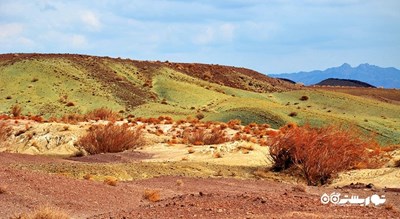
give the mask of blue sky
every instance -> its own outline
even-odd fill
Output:
[[[274,73],[293,72],[327,68],[340,65],[345,62],[355,66],[362,63],[368,63],[386,67],[400,67],[400,1],[396,0],[197,0],[86,0],[0,0],[0,53],[25,52],[52,53],[75,53],[146,60],[211,63],[246,67],[265,73]]]

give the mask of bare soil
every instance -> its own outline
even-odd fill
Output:
[[[261,179],[247,179],[231,177],[211,176],[202,178],[175,176],[164,176],[120,182],[115,186],[108,185],[101,181],[72,178],[61,174],[54,174],[28,169],[29,165],[33,166],[39,164],[65,164],[87,162],[115,162],[115,157],[125,155],[104,156],[94,160],[86,159],[78,161],[66,160],[62,158],[5,153],[0,153],[0,185],[5,191],[0,196],[0,214],[6,218],[30,211],[41,206],[56,206],[64,211],[74,218],[211,218],[355,218],[399,218],[400,194],[398,190],[391,190],[368,188],[364,186],[339,188],[313,187]],[[320,198],[323,193],[330,194],[335,191],[344,194],[355,195],[366,197],[374,194],[385,195],[388,203],[383,206],[338,206],[321,204]],[[156,202],[150,202],[143,197],[144,191],[148,189],[158,191],[161,199]],[[143,162],[143,154],[133,153],[129,155],[131,162]],[[15,168],[15,164],[27,164],[25,169]]]

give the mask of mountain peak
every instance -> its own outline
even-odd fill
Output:
[[[356,68],[367,68],[373,66],[367,63],[363,63],[365,64],[361,64]]]
[[[355,67],[350,66],[347,62],[339,66],[328,68],[325,70],[316,70],[308,72],[301,72],[290,74],[285,74],[284,77],[293,81],[297,82],[301,82],[306,85],[310,85],[315,84],[323,80],[330,78],[337,78],[355,80],[361,81],[370,84],[372,84],[378,87],[393,88],[400,88],[400,81],[399,77],[400,73],[400,70],[393,67],[387,68],[383,68],[372,64],[366,63],[361,64]],[[270,76],[283,77],[283,75],[276,74]]]
[[[351,65],[347,63],[342,64],[340,67],[343,68],[351,68]]]

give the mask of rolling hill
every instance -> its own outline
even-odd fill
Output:
[[[180,119],[203,114],[204,120],[225,121],[240,119],[244,125],[252,122],[269,124],[276,129],[289,122],[295,122],[301,124],[308,122],[314,125],[319,125],[336,122],[355,125],[367,132],[376,132],[380,141],[385,144],[400,143],[400,105],[391,102],[330,90],[303,87],[281,80],[272,78],[248,69],[217,65],[140,61],[126,59],[65,54],[2,54],[0,58],[0,113],[8,113],[13,105],[18,104],[23,107],[23,114],[42,115],[46,118],[55,117],[73,113],[85,113],[95,108],[106,107],[125,115],[133,115],[137,117],[156,117],[167,114],[175,119]],[[379,91],[387,91],[390,95],[397,96],[396,90],[375,89]],[[305,101],[299,100],[303,96],[310,97]],[[294,111],[297,116],[290,116]],[[367,91],[374,93],[374,89]]]
[[[373,88],[375,87],[367,83],[361,81],[355,80],[346,79],[328,78],[316,84],[318,86],[338,86],[357,87],[365,87]]]
[[[306,85],[312,85],[329,78],[336,78],[356,80],[362,81],[377,87],[392,88],[400,88],[400,70],[392,67],[387,68],[383,68],[378,66],[367,64],[361,64],[356,67],[351,67],[349,64],[345,63],[338,67],[329,68],[323,71],[319,70],[308,72],[289,73],[279,74],[270,74],[269,76],[273,77],[282,78],[286,78],[294,81],[299,83],[303,83]]]

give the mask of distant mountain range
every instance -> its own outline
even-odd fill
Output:
[[[299,83],[303,83],[306,85],[313,85],[318,83],[326,79],[331,78],[337,78],[344,79],[357,80],[362,81],[377,87],[392,88],[400,88],[400,70],[393,67],[384,68],[366,63],[367,64],[361,64],[356,67],[351,67],[349,64],[345,63],[338,67],[329,68],[323,71],[319,70],[315,70],[310,72],[306,72],[302,71],[297,73],[269,74],[268,76],[279,78],[285,78]]]

